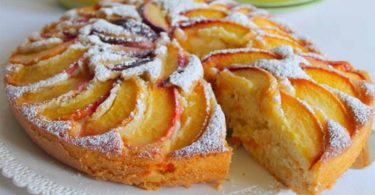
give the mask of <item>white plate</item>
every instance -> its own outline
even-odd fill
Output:
[[[72,192],[92,194],[150,194],[148,192],[132,187],[109,182],[97,181],[85,176],[49,157],[34,144],[29,139],[12,115],[9,110],[3,87],[1,83],[0,100],[0,168],[5,176],[12,178],[15,184],[22,186],[28,186],[29,192],[36,193],[45,193],[52,192],[55,194],[61,192]],[[62,12],[59,8],[55,6],[55,1],[49,0],[1,0],[0,3],[0,63],[4,63],[7,56],[30,32],[39,30],[42,25],[57,19]],[[224,183],[223,187],[219,192],[208,185],[199,184],[195,185],[188,189],[184,188],[164,188],[151,194],[266,194],[273,194],[277,193],[286,194],[292,194],[292,192],[286,189],[278,189],[279,184],[243,150],[235,150],[230,171],[230,180]],[[341,178],[337,182],[333,189],[325,192],[322,194],[371,194],[375,188],[374,184],[375,162],[370,167],[360,170],[350,170]],[[372,134],[370,146],[374,154],[375,146],[375,136]],[[3,79],[3,73],[1,73],[0,78]],[[363,68],[369,68],[369,65]]]

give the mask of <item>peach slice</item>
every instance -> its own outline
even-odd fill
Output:
[[[41,103],[58,97],[68,92],[78,88],[82,83],[88,82],[90,78],[85,74],[79,74],[69,78],[68,80],[60,82],[53,86],[44,87],[32,92],[28,92],[22,95],[18,101],[18,102],[23,103]]]
[[[66,43],[58,45],[49,49],[40,51],[35,53],[16,53],[11,56],[9,60],[9,63],[16,64],[21,64],[26,66],[37,63],[42,60],[45,60],[49,58],[53,57],[62,53],[71,45],[71,42],[66,42]]]
[[[207,98],[206,92],[202,83],[196,85],[195,89],[190,93],[183,93],[182,96],[185,100],[183,112],[181,116],[181,127],[176,133],[172,139],[171,150],[175,151],[189,145],[195,141],[202,133],[207,124],[208,118],[210,115],[210,99]]]
[[[234,48],[241,48],[246,47],[253,36],[253,32],[248,28],[239,24],[233,22],[220,20],[203,20],[190,24],[186,25],[182,25],[178,28],[173,31],[173,37],[176,38],[182,47],[189,52],[197,55],[201,58],[212,51],[216,50]]]
[[[282,91],[280,93],[281,95],[282,109],[285,115],[289,129],[294,136],[294,140],[304,157],[306,157],[307,161],[311,163],[310,166],[311,166],[319,159],[323,152],[324,144],[323,139],[324,135],[322,127],[315,115],[303,104],[295,98]]]
[[[157,31],[168,31],[170,27],[170,26],[167,20],[167,12],[163,9],[161,5],[156,3],[152,1],[147,2],[149,3],[144,4],[142,8],[141,9],[142,16],[145,22],[151,26]]]
[[[238,6],[234,8],[234,11],[240,13],[247,15],[254,11],[250,6],[246,6],[246,5],[244,6]]]
[[[233,6],[234,5],[227,2],[214,1],[210,3],[209,6],[209,7],[220,10],[224,10],[229,11]]]
[[[303,40],[299,39],[298,39],[291,35],[291,34],[281,30],[274,28],[262,28],[263,31],[269,34],[270,34],[282,37],[292,42],[298,43],[300,45],[306,45],[306,41],[302,39]]]
[[[89,18],[96,17],[97,13],[98,8],[99,10],[99,6],[89,6],[85,7],[77,8],[76,11],[78,15],[85,18]]]
[[[262,91],[265,93],[261,94],[257,94],[260,95],[264,95],[272,93],[276,90],[277,84],[276,79],[268,72],[262,69],[254,67],[242,67],[236,68],[238,67],[233,67],[229,69],[234,75],[244,78],[251,83],[256,90]],[[262,98],[261,96],[258,98]]]
[[[226,12],[222,10],[210,8],[196,8],[198,9],[194,9],[186,11],[181,13],[181,15],[185,16],[189,18],[194,18],[198,17],[208,19],[221,19],[227,16],[227,12]]]
[[[317,66],[323,66],[321,67],[331,66],[341,71],[349,72],[354,70],[353,66],[349,63],[344,61],[332,61],[320,59],[313,57],[308,56],[304,56],[312,65]]]
[[[251,18],[252,22],[253,22],[258,26],[262,28],[267,27],[272,27],[278,29],[287,33],[290,33],[290,30],[286,27],[277,23],[278,22],[273,21],[269,18],[261,16],[256,16]]]
[[[314,80],[320,84],[324,84],[336,89],[337,89],[350,95],[356,97],[358,97],[355,88],[353,84],[348,77],[346,77],[336,72],[332,71],[323,68],[317,67],[307,66],[303,68],[306,73]]]
[[[101,82],[97,80],[93,80],[86,88],[85,90],[81,92],[77,95],[72,97],[68,100],[61,102],[57,100],[50,103],[46,107],[43,111],[43,114],[47,117],[53,120],[78,120],[83,118],[93,113],[99,104],[104,101],[106,97],[108,97],[110,91],[113,85],[114,81],[112,80]]]
[[[339,71],[346,76],[352,79],[359,80],[364,80],[369,81],[371,80],[369,76],[365,73],[360,71],[355,70],[353,66],[349,63],[345,61],[332,61],[320,59],[314,57],[308,56],[304,56],[312,65],[320,67],[325,67],[330,66],[334,68]]]
[[[136,109],[136,105],[138,100],[143,93],[144,95],[145,86],[137,79],[130,79],[122,82],[117,93],[114,101],[109,109],[105,110],[103,114],[96,114],[104,111],[100,110],[95,112],[85,123],[81,135],[85,136],[102,134],[111,129],[121,125],[131,120],[131,113]]]
[[[295,89],[296,93],[295,95],[299,98],[303,100],[315,110],[317,114],[321,114],[329,119],[333,120],[337,122],[343,126],[351,135],[354,131],[354,128],[352,124],[354,124],[346,108],[342,102],[332,93],[326,89],[311,81],[303,79],[289,79]]]
[[[163,67],[161,75],[161,81],[165,81],[168,77],[180,67],[184,65],[183,63],[184,53],[182,50],[175,45],[173,44],[168,44],[167,47],[167,55],[164,56],[162,60],[163,62]]]
[[[253,47],[257,48],[266,49],[271,49],[280,46],[284,45],[288,45],[295,49],[295,50],[299,50],[303,52],[316,52],[306,47],[298,42],[297,41],[282,37],[278,36],[266,35],[261,35],[254,43]]]
[[[25,85],[47,79],[69,68],[72,64],[77,63],[84,53],[86,51],[83,49],[74,49],[72,48],[67,50],[63,53],[50,59],[41,61],[34,65],[30,66],[26,66],[22,67],[19,71],[15,72],[11,72],[7,77],[8,82],[14,85]]]
[[[180,117],[181,113],[181,109],[176,95],[177,91],[172,88],[164,88],[158,87],[154,85],[150,85],[148,90],[149,90],[147,105],[145,112],[143,116],[140,120],[133,120],[125,126],[123,127],[121,131],[126,143],[133,146],[141,146],[149,144],[160,141],[163,141],[171,136]]]
[[[278,57],[277,55],[270,52],[265,51],[253,50],[241,50],[235,51],[235,50],[232,52],[228,50],[229,51],[224,51],[222,52],[218,51],[213,54],[202,60],[202,64],[205,70],[206,77],[211,77],[213,73],[211,75],[210,70],[212,68],[216,68],[220,70],[221,70],[228,67],[232,65],[248,65],[253,63],[259,60],[266,59],[277,59]]]

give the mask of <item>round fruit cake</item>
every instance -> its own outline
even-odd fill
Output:
[[[333,185],[338,177],[353,165],[357,167],[367,165],[367,140],[372,124],[373,113],[374,87],[367,73],[356,69],[347,62],[328,60],[307,40],[262,10],[232,1],[177,0],[121,1],[101,1],[95,6],[75,9],[66,13],[59,21],[46,26],[38,33],[32,35],[11,56],[6,69],[5,84],[11,107],[15,115],[32,139],[49,154],[61,161],[96,178],[134,185],[147,189],[156,189],[162,186],[188,186],[194,183],[220,183],[227,178],[232,152],[226,141],[227,128],[231,135],[227,138],[234,143],[240,143],[273,175],[284,184],[299,193],[317,193]]]

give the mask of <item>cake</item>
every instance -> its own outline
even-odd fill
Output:
[[[232,152],[225,138],[234,143],[239,143],[278,180],[298,193],[318,193],[332,186],[339,177],[350,167],[364,167],[368,164],[367,139],[372,126],[374,89],[371,79],[366,72],[357,70],[349,62],[328,60],[311,42],[264,11],[251,6],[227,0],[165,0],[131,1],[112,0],[101,2],[94,6],[75,9],[68,12],[57,22],[47,25],[38,33],[33,34],[12,54],[6,67],[5,84],[12,111],[35,143],[56,159],[96,178],[132,185],[151,190],[164,186],[189,186],[195,183],[208,183],[219,184],[227,179]]]

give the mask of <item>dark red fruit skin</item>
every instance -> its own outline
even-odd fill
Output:
[[[160,26],[156,25],[153,23],[152,23],[150,19],[148,19],[146,12],[147,12],[146,9],[145,9],[148,3],[145,4],[139,8],[139,13],[141,13],[141,17],[143,18],[143,22],[151,27],[154,31],[158,33],[162,32],[166,32],[170,30],[168,29],[166,29]]]
[[[102,102],[103,102],[109,97],[109,93],[100,98],[100,99],[95,102],[88,105],[83,108],[77,110],[73,113],[69,115],[61,117],[60,120],[71,120],[76,121],[92,115],[96,110]]]
[[[142,58],[132,63],[128,64],[124,65],[126,64],[118,64],[114,66],[111,70],[116,71],[121,71],[126,70],[130,68],[134,68],[135,67],[140,66],[153,60],[150,58]]]

